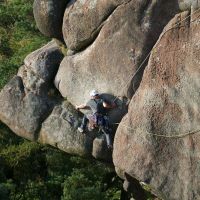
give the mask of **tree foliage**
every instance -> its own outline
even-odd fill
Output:
[[[27,54],[35,50],[48,41],[46,37],[42,36],[37,29],[33,16],[32,9],[33,0],[1,0],[0,3],[0,77],[0,90],[4,86],[7,81],[17,72],[18,67],[22,65],[23,61]]]
[[[18,140],[13,134],[8,132],[7,135],[3,134],[4,140],[1,144],[0,159],[0,199],[19,199],[23,200],[42,199],[50,199],[54,200],[59,199],[67,200],[74,199],[90,200],[111,199],[119,199],[121,181],[118,177],[116,183],[109,188],[105,190],[105,186],[107,182],[105,178],[108,173],[112,172],[111,168],[94,160],[89,160],[69,155],[56,149],[46,146],[41,145],[37,143],[31,142],[21,139]],[[8,141],[12,138],[12,142],[10,145],[6,145],[6,140]],[[113,198],[111,197],[116,196],[118,190],[118,198]],[[118,176],[114,175],[115,179]],[[9,134],[9,140],[7,137]]]

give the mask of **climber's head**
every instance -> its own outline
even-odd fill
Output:
[[[93,98],[99,98],[99,94],[97,90],[93,90],[91,91],[90,92],[90,97]]]

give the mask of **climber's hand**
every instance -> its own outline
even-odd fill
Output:
[[[78,105],[75,105],[75,109],[78,110],[80,109]]]

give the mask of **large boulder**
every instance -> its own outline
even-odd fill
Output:
[[[111,0],[107,1],[103,0],[92,0],[94,1],[86,0],[78,0],[76,1],[72,1],[68,7],[66,8],[63,20],[63,36],[66,44],[68,48],[74,51],[78,51],[85,48],[94,41],[106,21],[116,8],[122,4],[129,2],[131,0]],[[198,0],[179,0],[176,2],[171,0],[171,5],[173,4],[174,7],[178,7],[182,10],[188,10],[191,6],[195,8],[200,7]],[[141,8],[143,7],[145,11],[147,5],[148,8],[148,2],[145,6],[141,4]],[[162,1],[156,1],[157,4],[161,5]]]
[[[82,116],[78,112],[69,102],[63,100],[63,103],[55,107],[49,117],[43,122],[38,141],[45,144],[49,144],[62,150],[70,154],[89,157],[93,155],[96,159],[100,159],[108,162],[112,162],[111,151],[109,151],[106,145],[105,139],[101,132],[100,136],[96,131],[88,132],[87,129],[85,133],[81,133],[76,130],[80,124],[82,120]]]
[[[200,149],[200,139],[199,135],[200,131],[200,72],[199,68],[200,62],[200,29],[199,12],[191,11],[191,17],[189,10],[175,16],[169,23],[161,35],[152,52],[149,62],[138,90],[130,102],[128,114],[124,117],[117,130],[114,142],[114,146],[113,159],[116,170],[121,177],[127,174],[150,185],[154,192],[164,199],[171,200],[189,200],[200,199],[200,167],[199,163]]]
[[[54,83],[61,93],[63,97],[67,97],[70,102],[75,105],[86,101],[89,96],[89,91],[95,88],[101,92],[111,93],[116,96],[132,96],[140,82],[145,63],[141,64],[146,57],[159,36],[164,26],[177,11],[177,5],[171,0],[167,1],[163,0],[150,1],[146,2],[146,0],[140,1],[132,1],[134,0],[118,5],[112,13],[108,16],[101,29],[95,41],[83,51],[71,56],[66,56],[60,66]],[[75,7],[79,5],[82,1],[77,1],[73,6],[72,10],[76,10]],[[73,32],[72,32],[75,39],[79,40],[79,36]],[[141,68],[138,73],[133,77],[140,65]],[[91,5],[96,6],[101,4],[94,3]],[[96,12],[95,18],[99,19],[99,18]],[[81,14],[85,9],[79,10]],[[85,29],[89,28],[85,24]],[[88,3],[90,5],[89,1],[83,1]],[[164,11],[166,15],[162,15]],[[81,31],[83,28],[81,24]],[[92,30],[90,27],[90,33]],[[74,23],[70,21],[71,24]]]
[[[41,32],[42,33],[47,36],[50,37],[56,38],[62,40],[63,40],[62,29],[62,25],[64,12],[68,2],[70,1],[66,0],[35,0],[33,6],[33,10],[34,16],[37,26]]]
[[[49,88],[53,86],[53,84],[52,84],[58,69],[60,63],[63,58],[63,55],[60,50],[58,46],[54,40],[53,40],[43,47],[33,52],[27,56],[24,60],[24,64],[23,66],[19,68],[18,75],[19,76],[23,79],[23,83],[26,91],[35,91],[33,92],[41,95],[45,95],[49,92]]]
[[[6,124],[10,129],[18,135],[27,139],[32,140],[37,140],[37,132],[40,127],[42,122],[51,110],[51,105],[44,97],[38,96],[31,92],[26,93],[24,87],[21,77],[16,76],[4,87],[0,94],[0,120]]]
[[[103,0],[78,0],[74,2],[73,2],[69,5],[65,11],[63,22],[63,33],[64,39],[66,44],[69,49],[77,51],[82,49],[88,46],[95,38],[99,32],[103,25],[106,20],[116,8],[118,5],[124,2],[129,1],[127,0],[111,0],[107,1]]]
[[[21,136],[30,140],[37,140],[38,134],[40,128],[42,123],[50,113],[52,111],[53,107],[59,98],[55,94],[55,90],[52,83],[56,72],[61,61],[63,56],[54,42],[50,42],[50,43],[38,50],[32,53],[25,58],[24,65],[19,69],[18,76],[15,76],[3,89],[0,94],[0,120],[6,124],[17,134]]]
[[[79,124],[81,120],[81,116],[78,115],[78,113],[73,106],[66,102],[65,102],[61,105],[56,106],[50,116],[46,119],[42,125],[42,127],[39,136],[39,141],[42,143],[49,144],[58,148],[68,153],[72,154],[76,154],[84,156],[85,155],[91,155],[92,149],[92,143],[95,137],[92,133],[90,136],[86,136],[86,135],[78,132],[77,129]]]

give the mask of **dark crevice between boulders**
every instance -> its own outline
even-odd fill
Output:
[[[62,27],[64,12],[70,1],[71,0],[58,0],[60,1],[54,0],[42,1],[38,0],[34,0],[33,7],[33,12],[36,23],[37,26],[41,33],[46,36],[51,38],[54,37],[63,42],[64,42],[64,40],[62,32]],[[45,12],[46,14],[46,16],[45,16],[41,13]],[[46,11],[41,5],[45,6]]]
[[[151,5],[152,4],[152,0],[150,0],[143,3],[145,4],[141,6],[139,10],[138,23],[138,24],[142,24],[143,20],[146,16],[148,9]]]
[[[132,80],[131,79],[128,89],[127,96],[130,100],[136,92],[139,87],[142,80],[144,71],[148,63],[149,58],[150,54],[149,56],[147,53],[146,60],[144,59],[146,58],[142,59],[143,57],[140,59],[139,59],[138,63],[142,63],[138,66],[138,70],[137,68],[138,71],[133,75]]]
[[[61,104],[63,100],[63,99],[59,92],[53,85],[53,83],[50,89],[54,90],[56,92],[52,95],[54,96],[49,96],[49,94],[48,94],[42,97],[46,100],[47,105],[49,108],[47,112],[41,117],[41,120],[40,125],[35,132],[34,137],[34,141],[38,141],[39,137],[39,134],[41,130],[43,122],[51,115],[53,110],[55,106],[61,105]]]
[[[56,43],[58,46],[60,50],[63,55],[63,56],[67,56],[68,54],[68,50],[66,45],[65,42],[61,41],[56,38],[53,38],[53,39]]]
[[[131,198],[132,197],[136,200],[147,200],[148,198],[147,199],[147,194],[145,190],[141,185],[139,181],[135,178],[134,178],[125,172],[124,177],[125,175],[125,180],[123,184],[123,187],[125,191],[129,194],[129,198],[127,198],[127,200]]]
[[[153,2],[151,1],[147,2],[142,6],[141,11],[141,15],[139,18],[138,23],[142,26],[145,20],[145,16],[146,18],[147,16],[148,22],[151,22],[150,27],[151,25],[151,30],[149,31],[144,43],[145,44],[142,50],[141,58],[138,61],[136,65],[138,65],[138,70],[133,76],[128,88],[128,98],[130,98],[130,100],[139,87],[142,80],[144,71],[147,65],[148,65],[148,61],[151,54],[151,52],[154,46],[158,40],[164,28],[167,24],[174,16],[176,14],[180,12],[180,10],[177,3],[176,5],[174,5],[174,1],[175,0],[170,0],[166,2],[165,0],[161,0],[157,2],[156,3],[152,8],[151,14],[145,15],[149,8]],[[175,6],[173,6],[174,9],[169,12],[170,11],[165,11],[165,9],[161,10],[159,9],[162,8],[170,7],[171,3]],[[166,4],[166,6],[160,6],[164,4]],[[163,13],[167,13],[164,16]],[[148,17],[151,16],[150,18]],[[158,19],[163,19],[161,20]],[[157,34],[154,33],[156,32]]]

